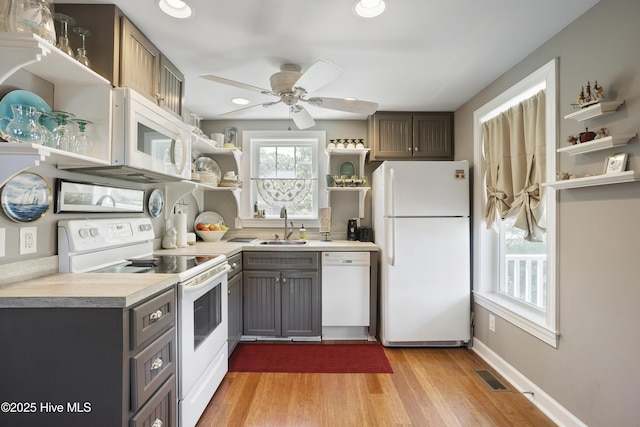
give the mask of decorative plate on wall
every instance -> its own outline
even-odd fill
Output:
[[[34,173],[24,172],[13,177],[4,185],[0,199],[2,208],[5,214],[13,221],[23,223],[36,221],[43,217],[49,209],[51,205],[51,188],[44,178]]]
[[[158,217],[161,213],[163,209],[163,203],[164,205],[163,197],[163,193],[158,189],[156,189],[151,192],[148,202],[148,207],[149,213],[153,218]]]

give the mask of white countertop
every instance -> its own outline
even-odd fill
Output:
[[[159,292],[169,288],[177,283],[177,276],[172,274],[119,274],[85,273],[64,273],[50,275],[0,286],[0,308],[31,308],[54,307],[77,308],[122,308],[129,307]]]
[[[242,251],[358,251],[377,252],[380,248],[373,243],[367,242],[340,240],[325,241],[319,240],[309,240],[307,244],[303,245],[264,245],[260,244],[261,240],[257,240],[251,243],[222,241],[218,242],[197,242],[193,245],[182,248],[157,250],[156,253],[161,254],[188,255],[205,255],[224,254],[228,257]]]
[[[178,276],[173,274],[60,273],[48,275],[7,284],[0,285],[0,308],[82,307],[89,308],[125,308],[136,304],[161,291],[169,288],[178,282]],[[161,250],[155,252],[159,254],[188,255],[208,255],[223,254],[228,257],[243,251],[356,251],[378,252],[379,248],[375,243],[343,240],[329,241],[310,240],[306,245],[260,245],[258,240],[252,243],[223,241],[217,242],[199,242],[184,248]]]

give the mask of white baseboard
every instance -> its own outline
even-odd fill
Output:
[[[484,360],[537,407],[559,426],[566,427],[586,427],[587,425],[580,420],[517,370],[489,348],[481,341],[474,337],[472,350]]]

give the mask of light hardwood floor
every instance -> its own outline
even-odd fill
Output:
[[[487,364],[471,351],[464,348],[384,348],[393,369],[394,374],[296,374],[274,373],[228,373],[198,423],[198,427],[219,426],[293,426],[297,427],[318,426],[344,427],[353,426],[554,426],[552,422],[521,394],[489,368]],[[474,371],[484,369],[492,371],[510,390],[494,392]]]

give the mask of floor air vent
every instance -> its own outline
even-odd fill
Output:
[[[476,370],[475,373],[494,391],[505,391],[509,389],[500,381],[489,371],[485,370]]]

